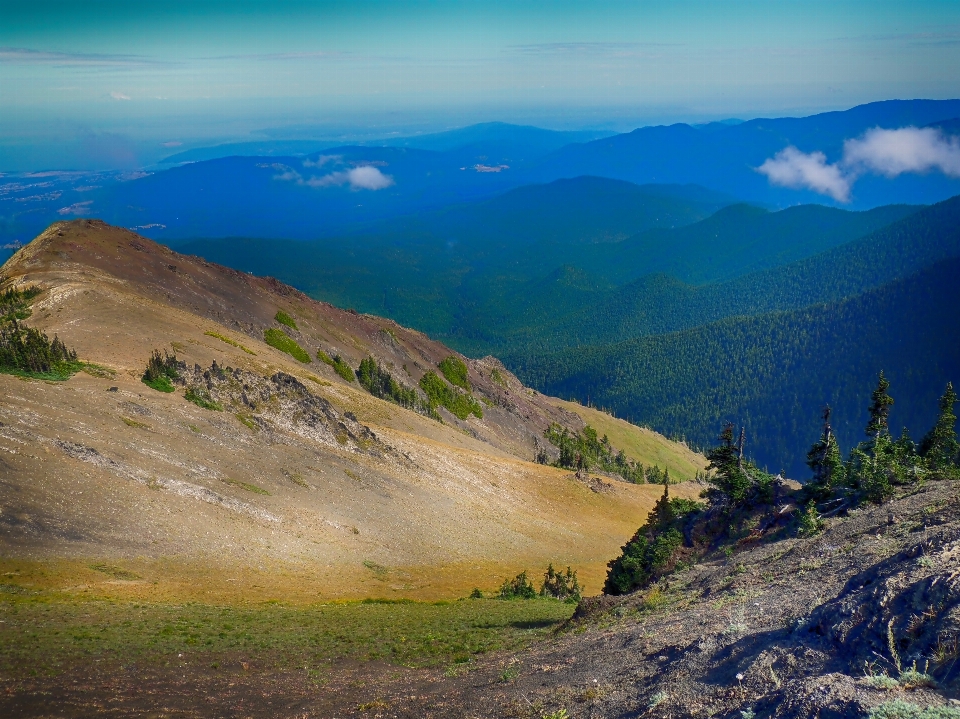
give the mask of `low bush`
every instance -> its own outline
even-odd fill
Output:
[[[298,331],[298,327],[294,319],[288,314],[281,310],[279,310],[276,314],[274,318],[278,323],[285,325],[291,328],[296,331]]]
[[[184,398],[189,401],[204,409],[219,411],[223,411],[223,406],[214,400],[207,389],[199,386],[189,386],[185,393]]]
[[[431,406],[441,406],[446,408],[455,416],[462,420],[466,420],[468,416],[472,414],[479,418],[483,418],[483,411],[481,405],[472,396],[449,385],[435,373],[431,371],[423,375],[419,384],[427,396]]]
[[[525,569],[512,580],[505,580],[500,589],[499,594],[499,598],[504,600],[527,599],[533,599],[537,597],[537,592],[532,584],[529,580]]]
[[[231,339],[215,331],[205,331],[205,335],[221,340],[223,342],[240,349],[246,353],[254,356],[257,354],[242,344]]]
[[[317,353],[318,359],[333,368],[340,377],[349,382],[354,382],[356,379],[354,371],[346,361],[338,354],[332,358],[320,348]]]
[[[454,355],[452,355],[439,362],[438,367],[446,379],[453,385],[461,388],[467,392],[473,391],[468,378],[468,369],[464,362]]]
[[[176,355],[171,355],[165,352],[162,356],[159,350],[154,350],[149,360],[145,371],[141,378],[142,382],[153,389],[163,392],[170,393],[176,389],[171,381],[179,378],[179,366]]]
[[[310,356],[300,345],[281,330],[273,328],[268,328],[264,333],[264,341],[269,345],[277,349],[290,355],[302,363],[307,364],[311,362]]]

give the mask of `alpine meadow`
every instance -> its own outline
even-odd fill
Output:
[[[405,2],[79,3],[44,1],[0,10],[0,716],[489,719],[960,719],[960,447],[956,424],[960,337],[960,6],[944,2],[741,2]]]

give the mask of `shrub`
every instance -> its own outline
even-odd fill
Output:
[[[205,331],[205,335],[218,339],[232,346],[240,349],[246,353],[254,356],[257,354],[245,346],[215,331]]]
[[[451,355],[439,362],[438,367],[446,379],[453,385],[461,388],[468,392],[473,391],[468,378],[468,369],[464,362],[454,355]]]
[[[318,359],[333,368],[335,372],[345,380],[349,382],[356,381],[354,370],[349,365],[339,354],[332,358],[325,352],[321,349],[318,349],[317,354]]]
[[[297,325],[294,319],[288,314],[281,310],[279,310],[276,314],[274,318],[278,323],[285,325],[291,328],[296,331],[298,331]]]
[[[575,603],[580,600],[582,591],[578,581],[577,574],[568,566],[565,573],[555,571],[551,562],[544,576],[544,581],[540,591],[540,596],[553,598],[563,601]]]
[[[361,361],[356,374],[359,384],[376,397],[390,401],[402,406],[420,411],[424,408],[423,403],[415,389],[406,387],[397,382],[373,357],[368,357]]]
[[[268,328],[264,334],[264,339],[267,344],[277,349],[290,355],[302,363],[307,364],[311,362],[309,354],[305,351],[292,339],[282,331],[274,328]]]
[[[162,356],[159,350],[154,350],[149,360],[145,371],[141,378],[142,382],[155,390],[169,393],[175,390],[171,381],[179,378],[178,362],[176,356],[165,352]]]
[[[824,524],[818,512],[814,501],[810,500],[806,506],[799,514],[798,535],[806,537],[812,536],[823,530]]]
[[[187,387],[184,398],[189,401],[204,409],[219,411],[223,411],[223,406],[214,400],[206,388],[195,386]]]
[[[483,417],[482,407],[473,397],[448,385],[435,373],[431,371],[423,375],[419,384],[427,396],[432,407],[443,406],[461,420],[466,420],[469,415],[473,414],[479,418]]]
[[[504,600],[525,599],[534,599],[538,595],[528,578],[526,570],[524,570],[512,580],[505,580],[500,589],[499,594],[499,598]]]
[[[471,592],[469,596],[470,599],[484,599],[483,592],[478,588],[474,588]]]

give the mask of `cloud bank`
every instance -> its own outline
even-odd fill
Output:
[[[860,176],[870,173],[893,178],[905,173],[922,173],[937,171],[951,177],[960,177],[960,137],[946,136],[937,128],[906,127],[892,130],[877,127],[867,131],[862,137],[845,140],[842,160],[829,165],[823,152],[805,153],[793,146],[789,146],[764,162],[756,171],[767,176],[771,184],[798,189],[809,189],[844,203],[849,202],[852,186]]]

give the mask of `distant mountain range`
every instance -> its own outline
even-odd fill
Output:
[[[835,163],[841,156],[844,143],[874,128],[935,127],[948,135],[956,135],[960,101],[899,100],[867,104],[849,110],[796,118],[755,119],[744,122],[646,127],[609,137],[599,132],[560,132],[494,122],[428,135],[344,143],[336,140],[276,140],[192,149],[166,158],[169,163],[186,163],[131,180],[129,174],[93,183],[21,177],[4,184],[0,196],[0,245],[13,240],[27,241],[53,220],[89,215],[129,227],[164,242],[200,237],[254,236],[291,239],[315,239],[360,231],[370,223],[492,197],[514,188],[589,175],[645,184],[695,184],[743,201],[775,208],[811,202],[838,205],[831,197],[802,189],[774,185],[756,168],[789,146],[805,153],[823,152],[824,162]],[[928,204],[960,193],[960,179],[934,171],[903,173],[894,178],[868,173],[857,178],[847,209],[864,209],[895,203]]]
[[[803,455],[817,434],[816,414],[825,402],[833,403],[842,441],[854,443],[875,374],[883,368],[910,398],[899,406],[894,418],[919,436],[946,381],[960,377],[960,339],[955,335],[956,307],[951,288],[960,277],[953,259],[960,258],[960,196],[929,207],[896,205],[860,213],[819,206],[801,206],[775,212],[713,198],[716,213],[677,227],[662,226],[709,210],[703,188],[672,188],[631,186],[612,180],[583,178],[513,191],[499,198],[378,226],[379,232],[316,243],[247,239],[205,240],[180,249],[257,273],[275,274],[320,298],[367,312],[384,314],[428,332],[471,355],[498,354],[521,378],[541,390],[590,401],[659,430],[707,446],[724,420],[743,421],[755,439],[750,450],[761,463],[803,477]],[[609,197],[604,213],[594,203]],[[547,222],[551,207],[560,221]]]

